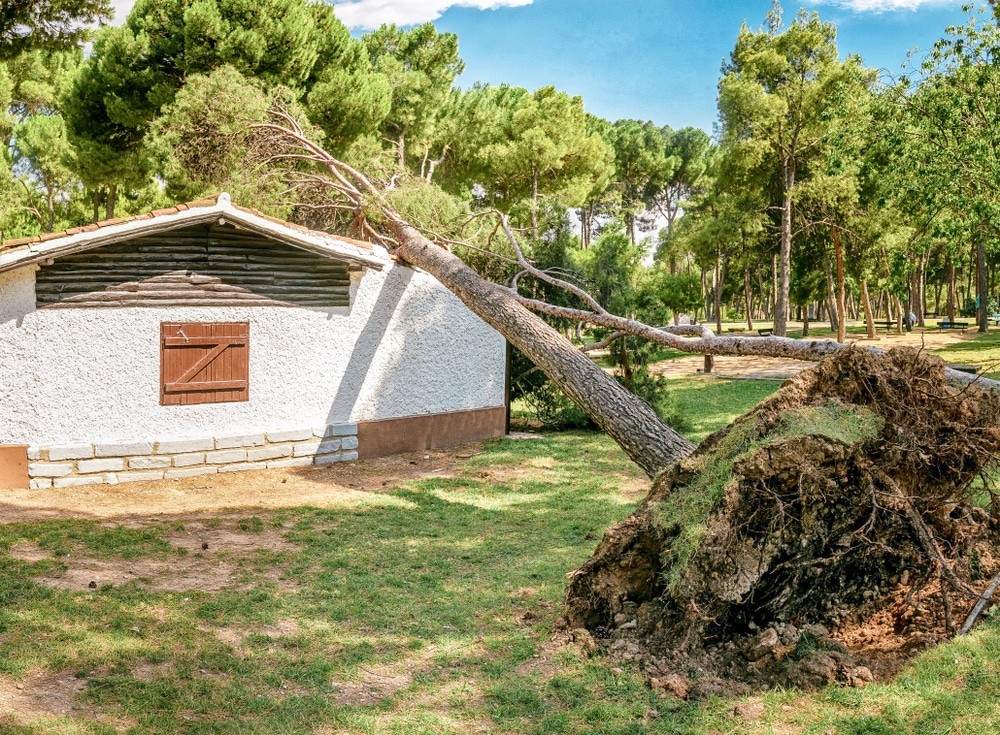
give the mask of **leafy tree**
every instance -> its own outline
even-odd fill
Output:
[[[145,147],[145,136],[151,123],[190,78],[227,65],[267,87],[287,86],[298,97],[314,103],[317,121],[330,128],[332,141],[346,146],[352,137],[376,130],[388,107],[386,79],[371,74],[367,60],[329,5],[298,0],[138,0],[123,27],[102,29],[64,104],[71,141],[78,147],[82,176],[92,191],[104,190],[107,216],[113,216],[118,187],[135,188],[149,181],[154,166]]]
[[[665,156],[664,144],[659,130],[652,123],[633,120],[619,120],[612,126],[608,136],[615,155],[615,185],[620,194],[621,214],[624,220],[627,234],[633,245],[636,241],[637,217],[647,210],[656,189],[655,182],[668,179],[676,167],[677,160]]]
[[[673,163],[663,169],[667,175],[656,182],[656,187],[651,198],[651,204],[665,218],[668,233],[672,232],[681,211],[683,203],[695,194],[711,164],[715,149],[707,133],[698,128],[688,127],[675,131],[665,126],[660,132],[665,142],[664,155],[666,160]]]
[[[575,207],[583,203],[594,187],[595,181],[607,175],[612,166],[612,153],[602,138],[589,130],[582,101],[579,97],[572,98],[550,86],[541,88],[531,95],[520,95],[508,115],[502,115],[495,139],[478,149],[476,155],[484,175],[483,187],[496,204],[507,211],[520,202],[527,202],[532,231],[536,240],[540,233],[539,211],[542,197],[550,196],[566,206]]]
[[[450,33],[440,34],[430,22],[409,30],[402,30],[393,25],[385,25],[364,37],[364,43],[375,71],[384,75],[392,89],[391,106],[383,124],[384,130],[395,142],[397,150],[397,161],[400,172],[406,168],[406,148],[408,139],[428,136],[441,113],[456,77],[462,72],[464,65],[459,56],[457,35]]]
[[[0,61],[12,58],[35,48],[59,49],[74,46],[88,35],[88,25],[110,20],[112,13],[111,0],[4,0],[0,20]]]
[[[949,315],[955,311],[954,262],[963,256],[961,244],[971,242],[973,246],[980,332],[988,329],[987,259],[995,244],[1000,227],[1000,74],[996,61],[1000,50],[1000,28],[996,22],[980,22],[974,17],[965,26],[949,29],[949,35],[937,43],[922,68],[923,80],[909,95],[904,88],[899,99],[909,112],[910,143],[905,151],[909,162],[920,174],[912,179],[910,189],[923,212],[936,216],[938,232],[950,239]]]
[[[768,16],[768,26],[756,32],[742,26],[719,87],[719,104],[725,138],[730,141],[746,141],[766,149],[779,175],[781,198],[780,205],[781,217],[778,290],[775,305],[774,334],[785,335],[789,312],[788,300],[793,232],[793,189],[808,157],[814,154],[829,130],[829,107],[858,84],[861,77],[859,59],[853,58],[840,62],[836,45],[836,29],[832,24],[821,22],[817,14],[801,12],[789,27],[782,30],[780,5],[776,4]]]

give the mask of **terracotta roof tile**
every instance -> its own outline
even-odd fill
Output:
[[[44,242],[85,232],[92,232],[98,229],[161,216],[180,213],[191,209],[215,206],[218,202],[219,195],[213,195],[196,200],[132,216],[108,219],[80,226],[72,227],[62,231],[8,240],[0,241],[0,254],[37,243]],[[373,244],[352,238],[314,230],[267,215],[258,210],[233,204],[233,208],[315,237],[333,238],[369,250],[373,249]]]

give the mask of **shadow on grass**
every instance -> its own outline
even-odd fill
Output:
[[[678,731],[700,715],[692,708],[650,716],[661,706],[635,673],[615,671],[601,659],[589,660],[573,647],[548,652],[549,638],[560,611],[566,573],[585,561],[605,528],[631,511],[618,486],[635,481],[637,473],[615,446],[600,434],[579,433],[531,441],[499,441],[463,465],[464,476],[401,483],[387,492],[402,501],[398,506],[332,509],[294,508],[228,520],[248,533],[279,529],[290,549],[226,558],[238,571],[233,584],[217,592],[153,592],[134,582],[77,592],[49,588],[32,579],[69,554],[122,559],[172,556],[165,537],[191,521],[182,516],[128,528],[90,521],[40,521],[0,525],[0,550],[30,543],[63,555],[47,561],[28,561],[0,552],[0,637],[6,654],[0,662],[0,702],[8,685],[44,670],[87,683],[83,698],[72,716],[0,721],[0,731],[15,733],[166,733],[467,732],[479,729],[514,732],[612,732]],[[529,665],[541,655],[545,665]]]

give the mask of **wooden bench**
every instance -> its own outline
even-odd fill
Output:
[[[970,364],[951,364],[946,367],[962,372],[974,375],[977,375],[981,369],[982,366]]]
[[[886,332],[892,330],[897,327],[897,322],[894,320],[872,320],[875,326],[884,328]]]
[[[936,323],[939,329],[960,329],[963,333],[969,326],[969,322],[949,321],[941,321]]]
[[[773,335],[773,329],[769,328],[764,329],[757,329],[758,335],[764,337],[768,337]]]

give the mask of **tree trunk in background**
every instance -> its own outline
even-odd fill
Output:
[[[711,313],[712,293],[708,281],[708,270],[705,268],[701,268],[701,285],[703,297],[702,301],[705,309],[705,321],[707,321],[711,318],[710,311]]]
[[[540,230],[538,212],[539,188],[539,173],[534,171],[532,177],[531,221],[532,225],[532,231],[534,239],[538,240]]]
[[[954,261],[951,255],[949,254],[947,263],[948,267],[948,281],[947,304],[946,306],[948,321],[953,321],[955,318],[957,294],[956,293],[956,283],[957,279]]]
[[[977,284],[976,288],[979,307],[977,311],[978,323],[978,331],[983,334],[989,331],[989,300],[987,286],[986,259],[984,240],[985,235],[981,232],[977,238],[976,251],[976,276]]]
[[[108,185],[107,198],[105,204],[105,219],[112,219],[115,217],[115,213],[117,194],[117,185],[113,183]]]
[[[744,294],[745,302],[747,327],[748,331],[753,331],[752,305],[749,268],[745,266],[744,269]]]
[[[874,339],[876,336],[873,317],[871,300],[866,278],[862,277],[860,286],[861,292],[862,307],[864,314],[867,336],[870,339]]]
[[[920,261],[918,288],[918,300],[916,312],[918,326],[925,327],[925,313],[927,308],[926,289],[926,274],[929,257],[929,251],[922,254]]]
[[[664,423],[647,404],[625,389],[543,320],[517,303],[508,290],[484,279],[453,254],[435,245],[404,221],[394,219],[389,222],[400,244],[394,251],[395,255],[429,273],[462,300],[466,306],[511,342],[548,376],[624,449],[630,458],[652,477],[693,450],[693,445]]]
[[[721,252],[717,247],[717,255],[715,264],[714,285],[714,303],[716,327],[716,333],[722,335],[722,319],[721,315],[723,279],[723,275],[721,271]]]
[[[782,162],[782,181],[783,197],[781,211],[781,228],[777,292],[775,301],[774,334],[778,336],[786,336],[789,311],[790,277],[792,237],[792,219],[793,209],[792,192],[795,182],[795,160],[789,156],[784,156]]]
[[[827,301],[831,331],[835,333],[839,334],[840,315],[837,310],[837,302],[833,272],[829,256],[825,253],[823,257],[824,268],[827,284]],[[842,342],[845,340],[839,339],[837,340]]]
[[[770,310],[770,318],[773,322],[776,318],[778,285],[778,256],[773,256],[772,263],[772,280],[770,298],[771,309]]]
[[[846,342],[846,321],[847,317],[846,298],[846,290],[843,259],[843,249],[840,242],[839,233],[835,227],[831,229],[835,251],[837,291],[837,304],[838,316],[837,339],[840,342]]]
[[[405,131],[401,131],[396,142],[397,165],[399,172],[404,172],[406,167],[405,160]]]

